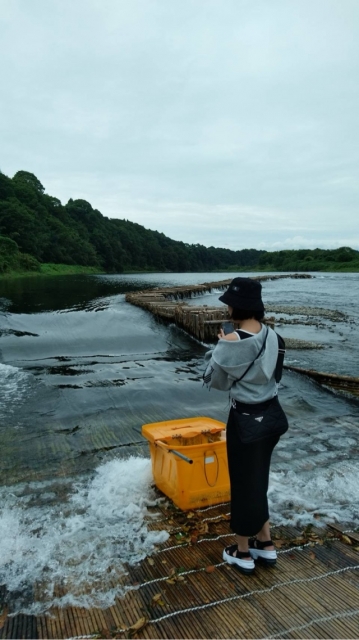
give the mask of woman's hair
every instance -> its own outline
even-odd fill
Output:
[[[263,318],[263,314],[264,315],[262,311],[245,309],[233,308],[232,311],[231,318],[238,321],[243,320],[249,319],[253,318],[260,322]]]

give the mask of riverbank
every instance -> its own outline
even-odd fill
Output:
[[[109,273],[96,267],[77,265],[73,265],[49,263],[40,264],[40,270],[11,270],[5,273],[0,273],[0,280],[39,276],[48,276],[87,275],[119,275]],[[263,269],[259,270],[254,268],[250,269],[239,268],[234,270],[236,273],[289,273],[296,271],[299,273],[307,274],[309,272],[294,269],[289,271]],[[310,272],[313,273],[359,273],[359,269],[339,268],[336,270],[330,269]],[[158,272],[153,270],[126,270],[120,273],[123,275],[150,274]],[[208,273],[232,273],[233,271],[224,270],[220,271],[216,270]],[[169,271],[165,273],[175,273]]]
[[[77,265],[73,265],[49,263],[40,264],[40,270],[11,270],[5,273],[0,274],[0,279],[14,279],[18,278],[39,276],[74,275],[87,274],[91,275],[98,274],[103,274],[107,272],[96,267]]]
[[[251,269],[252,272],[259,273],[271,273],[275,272],[284,273],[290,273],[294,271],[301,273],[359,273],[359,265],[354,267],[350,266],[339,266],[334,270],[331,264],[327,268],[315,269],[303,269],[299,267],[294,264],[293,267],[286,269],[275,269],[270,267],[266,268],[255,268]],[[243,268],[237,271],[245,271]]]

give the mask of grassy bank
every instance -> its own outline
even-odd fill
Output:
[[[78,275],[85,274],[83,275],[105,274],[106,272],[95,267],[89,267],[77,265],[73,265],[49,263],[43,263],[38,270],[10,270],[5,273],[0,274],[0,279],[15,279],[21,277]],[[228,269],[224,269],[220,271],[214,270],[207,273],[241,273],[245,273],[250,271],[254,273],[295,273],[293,272],[306,273],[309,271],[294,267],[290,269],[276,269],[268,267],[259,269],[254,267],[250,268],[239,267]],[[333,269],[332,264],[329,268],[314,269],[310,272],[319,273],[359,273],[359,265],[353,267],[338,265],[338,268]],[[157,273],[157,270],[126,270],[121,275],[132,274],[142,274]],[[171,273],[169,270],[165,273]]]
[[[100,274],[105,272],[95,267],[89,267],[77,265],[73,265],[49,263],[42,263],[39,270],[9,270],[8,272],[0,274],[0,279],[11,279],[21,277],[48,276],[86,274]]]
[[[48,276],[85,274],[106,274],[105,271],[95,267],[89,267],[77,265],[73,265],[49,263],[42,263],[39,269],[30,270],[12,269],[0,274],[0,279],[12,279],[20,277]],[[158,270],[154,269],[144,270],[130,270],[122,271],[122,274],[141,274],[158,273]]]

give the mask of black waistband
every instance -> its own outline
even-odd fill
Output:
[[[232,398],[232,408],[238,411],[244,412],[253,413],[259,412],[266,409],[274,402],[278,402],[278,397],[277,395],[272,398],[268,400],[261,403],[253,404],[249,404],[241,402]]]

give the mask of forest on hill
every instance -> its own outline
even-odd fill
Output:
[[[65,206],[55,197],[46,194],[43,186],[36,176],[26,171],[18,171],[12,179],[0,172],[0,274],[29,271],[40,271],[43,263],[52,263],[60,265],[76,265],[110,273],[129,271],[192,272],[231,271],[290,271],[294,270],[309,271],[323,270],[330,271],[359,271],[359,252],[346,247],[334,250],[294,250],[270,252],[253,249],[232,250],[212,247],[207,248],[199,244],[192,245],[170,239],[160,232],[147,229],[140,225],[123,219],[109,219],[83,199],[70,199]]]

